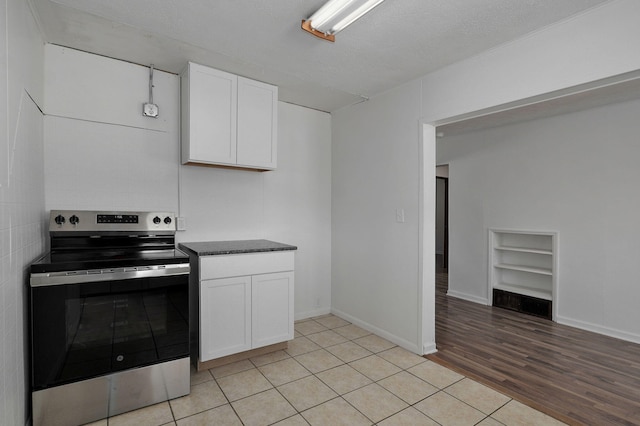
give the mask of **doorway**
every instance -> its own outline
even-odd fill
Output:
[[[435,262],[436,274],[441,273],[447,273],[449,260],[448,251],[448,192],[449,188],[448,175],[448,165],[436,166],[436,193],[435,206],[436,210],[435,231]]]

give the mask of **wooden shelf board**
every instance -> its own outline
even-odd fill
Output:
[[[541,249],[535,249],[523,247],[500,246],[493,247],[497,250],[529,253],[545,255],[551,255],[553,254],[551,250]]]
[[[552,301],[552,297],[551,290],[547,291],[541,289],[508,284],[506,283],[501,283],[494,285],[493,289],[496,289],[524,295]]]
[[[497,268],[502,269],[512,270],[532,273],[536,274],[552,276],[553,274],[552,270],[543,268],[523,266],[522,265],[500,264],[493,265]]]

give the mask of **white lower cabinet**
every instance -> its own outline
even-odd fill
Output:
[[[293,339],[293,285],[294,279],[293,272],[275,273],[252,276],[251,310],[252,316],[251,325],[252,336],[251,340],[253,348],[265,346]]]
[[[250,276],[238,277],[201,281],[200,305],[200,357],[201,361],[213,359],[223,356],[251,349],[252,344],[251,323],[251,296],[252,280]]]
[[[200,331],[199,360],[203,362],[244,351],[287,341],[293,339],[294,329],[294,251],[201,257],[200,262]],[[219,276],[238,274],[244,270],[249,274],[230,277]]]

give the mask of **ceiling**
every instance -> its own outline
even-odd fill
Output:
[[[280,100],[328,112],[375,95],[448,65],[562,20],[605,2],[598,0],[387,0],[361,19],[337,35],[335,44],[318,39],[300,29],[301,20],[308,17],[323,4],[323,0],[57,0],[29,0],[47,42],[145,65],[153,64],[158,69],[178,74],[191,61],[254,79],[278,85]]]

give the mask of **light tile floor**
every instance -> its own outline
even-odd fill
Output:
[[[263,425],[294,426],[302,425],[353,426],[375,424],[385,426],[408,425],[537,425],[559,425],[563,423],[459,374],[405,350],[334,315],[327,315],[297,322],[295,339],[289,343],[288,349],[200,372],[192,371],[190,395],[106,419],[92,424],[103,426],[135,425],[142,426],[177,425],[258,426]]]

